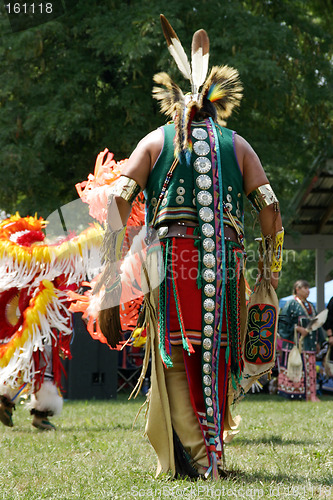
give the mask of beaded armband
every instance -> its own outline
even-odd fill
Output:
[[[123,243],[126,231],[126,226],[124,226],[118,230],[113,230],[107,226],[105,233],[103,242],[102,247],[102,257],[103,263],[107,263],[114,264],[122,258],[122,251]]]
[[[104,269],[94,287],[93,294],[98,294],[104,284],[105,288],[105,296],[118,293],[119,286],[121,290],[121,283],[120,276],[118,272],[119,261],[122,259],[122,255],[123,243],[126,231],[126,225],[117,230],[112,230],[107,223],[101,250],[101,259]],[[106,304],[104,299],[103,310],[111,306]]]
[[[128,177],[122,175],[115,183],[116,184],[110,188],[109,196],[113,195],[118,196],[122,198],[126,201],[131,204],[135,199],[140,192],[141,188],[136,181]]]
[[[275,240],[273,244],[273,251],[271,267],[271,271],[273,272],[277,272],[281,271],[282,267],[283,248],[284,236],[284,230],[283,228],[278,232],[276,233]]]
[[[271,186],[267,183],[258,187],[249,194],[248,197],[249,200],[257,212],[259,212],[267,206],[274,204],[277,212],[279,209],[279,203],[277,198]]]
[[[266,251],[268,252],[271,272],[280,272],[282,268],[283,247],[284,237],[284,230],[283,228],[278,232],[277,232],[273,241],[272,237],[269,235],[265,237],[262,235],[261,242],[265,242]]]

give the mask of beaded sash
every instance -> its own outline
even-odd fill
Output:
[[[194,172],[195,194],[201,237],[202,287],[202,352],[203,392],[206,411],[207,427],[205,438],[211,457],[221,449],[220,439],[221,423],[220,404],[218,398],[218,372],[225,292],[225,279],[226,261],[223,222],[221,215],[221,208],[223,204],[221,160],[216,128],[212,120],[205,120],[205,126],[193,124],[192,133],[193,150],[192,155],[192,161]]]

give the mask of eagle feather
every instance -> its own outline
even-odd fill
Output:
[[[204,82],[206,78],[208,69],[209,57],[209,39],[207,34],[205,30],[201,29],[194,33],[192,41],[192,76],[193,86],[192,91],[195,95],[197,93],[200,87]]]
[[[174,59],[179,69],[184,76],[192,82],[191,67],[188,58],[184,49],[177,35],[168,21],[161,13],[160,17],[162,28],[165,38],[167,42],[168,49],[170,53]]]

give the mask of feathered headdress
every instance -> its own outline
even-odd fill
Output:
[[[153,97],[160,101],[161,111],[174,119],[176,128],[175,147],[175,157],[191,149],[190,134],[190,125],[196,113],[202,109],[206,100],[210,101],[216,109],[217,120],[222,122],[231,115],[232,109],[240,104],[243,89],[239,79],[239,75],[236,69],[226,66],[214,66],[207,79],[209,56],[209,39],[205,30],[201,29],[194,33],[192,41],[192,60],[190,64],[185,51],[177,35],[166,18],[162,14],[160,17],[163,31],[170,52],[183,76],[191,82],[191,93],[184,95],[181,89],[175,84],[167,73],[159,73],[154,76],[154,82],[164,87],[153,87]],[[202,85],[202,91],[198,91]]]

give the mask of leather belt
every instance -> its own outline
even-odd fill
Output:
[[[168,225],[164,226],[160,226],[157,230],[158,235],[160,239],[168,237],[169,238],[173,237],[177,237],[195,239],[200,239],[200,235],[193,234],[194,228],[198,227],[198,224],[189,222],[173,222]]]
[[[160,239],[176,237],[194,239],[201,239],[200,235],[193,234],[193,229],[198,226],[198,224],[189,222],[173,222],[169,224],[161,226],[156,230]],[[232,241],[238,244],[238,238],[235,229],[228,225],[224,225],[224,237],[226,241]]]

